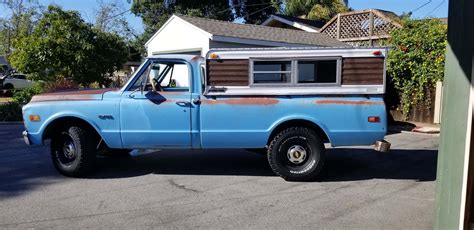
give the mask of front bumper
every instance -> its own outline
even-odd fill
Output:
[[[31,142],[28,135],[28,133],[26,130],[22,132],[23,137],[25,142],[27,145],[31,145]]]

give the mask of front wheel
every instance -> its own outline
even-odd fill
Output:
[[[80,177],[86,175],[93,167],[95,161],[96,151],[93,140],[87,138],[87,132],[84,128],[73,126],[54,135],[51,141],[51,154],[54,166],[62,175],[73,177]]]
[[[319,136],[311,129],[300,127],[293,127],[284,130],[275,136],[271,142],[268,149],[268,160],[271,167],[276,174],[289,181],[311,181],[316,179],[323,167],[325,159],[325,147]]]

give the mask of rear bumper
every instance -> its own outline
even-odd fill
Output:
[[[22,132],[23,137],[25,142],[27,145],[31,145],[31,142],[28,135],[28,133],[26,130]]]

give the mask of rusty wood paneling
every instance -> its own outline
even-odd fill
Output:
[[[383,74],[383,69],[368,69],[370,70],[364,69],[349,69],[343,72],[346,74],[351,75],[366,75],[366,74],[370,75],[374,74],[375,75]]]
[[[207,60],[207,81],[208,85],[213,86],[247,86],[249,83],[249,60],[234,60],[231,59],[227,60]]]
[[[344,58],[342,65],[342,84],[351,85],[378,85],[383,84],[383,79],[384,59],[375,57],[373,58]]]
[[[383,58],[373,57],[369,57],[365,58],[344,58],[344,62],[345,64],[362,63],[374,63],[383,64],[384,60]]]
[[[356,69],[365,69],[367,70],[372,69],[376,69],[383,70],[383,62],[382,64],[369,62],[365,63],[361,62],[362,63],[343,63],[343,70]]]

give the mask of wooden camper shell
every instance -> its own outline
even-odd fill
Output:
[[[336,48],[306,47],[304,48],[248,48],[226,49],[211,49],[206,56],[206,66],[205,95],[315,95],[354,94],[358,95],[373,94],[384,94],[386,83],[386,56],[389,50],[385,47],[367,48]],[[291,78],[296,79],[298,75],[296,67],[299,61],[337,60],[337,74],[336,81],[331,83],[301,84],[292,80],[291,82],[275,84],[254,84],[253,79],[254,74],[253,62],[262,61],[284,61],[291,62],[291,71],[287,71]]]

